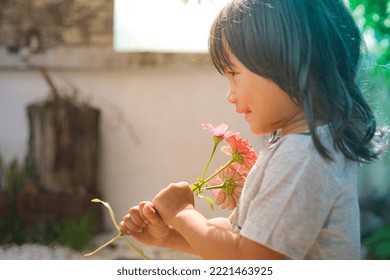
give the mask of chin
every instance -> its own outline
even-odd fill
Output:
[[[265,132],[260,128],[258,127],[254,127],[250,125],[249,125],[249,127],[252,133],[256,135],[262,135],[267,133]]]
[[[268,129],[264,127],[258,125],[256,126],[257,125],[252,125],[248,123],[250,129],[252,133],[258,136],[265,135],[269,134],[273,132],[273,130]]]

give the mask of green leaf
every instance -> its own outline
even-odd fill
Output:
[[[207,196],[204,196],[199,194],[198,197],[204,199],[208,201],[212,209],[213,212],[214,210],[214,202],[212,198]]]
[[[390,259],[390,225],[387,225],[380,229],[379,229],[363,240],[364,244],[366,245],[369,250],[370,254],[376,259]]]
[[[102,249],[106,247],[112,243],[114,242],[121,237],[121,234],[118,234],[118,235],[107,242],[95,250],[91,252],[84,255],[85,256],[90,256],[96,253]]]
[[[147,260],[151,259],[145,255],[142,249],[141,249],[133,243],[123,236],[123,234],[121,231],[119,226],[116,221],[114,213],[111,207],[108,203],[97,198],[95,198],[90,201],[97,203],[102,203],[109,211],[112,221],[118,232],[118,235],[107,242],[94,251],[83,256],[90,256],[96,253],[102,249],[106,247],[120,238],[126,241],[128,245],[140,255],[143,259]]]
[[[99,203],[99,202],[103,204],[109,211],[111,219],[118,232],[121,234],[120,228],[116,221],[114,213],[111,207],[108,203],[97,198],[95,198],[91,200],[92,202]]]
[[[129,240],[122,235],[121,238],[126,241],[128,245],[140,255],[144,258],[143,259],[147,260],[151,259],[143,253],[145,252]]]

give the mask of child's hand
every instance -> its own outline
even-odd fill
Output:
[[[166,188],[160,191],[153,200],[154,207],[161,216],[161,217],[167,224],[172,225],[171,223],[177,214],[182,211],[188,209],[194,209],[194,195],[189,184],[185,182],[181,182],[179,183],[171,184]]]
[[[167,238],[169,233],[170,229],[165,223],[159,215],[154,209],[152,203],[144,201],[145,202],[140,202],[138,206],[134,206],[129,210],[129,214],[125,215],[122,222],[121,221],[119,225],[121,230],[124,234],[130,235],[138,241],[146,245],[151,245],[153,246],[162,245]]]

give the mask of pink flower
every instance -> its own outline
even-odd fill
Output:
[[[246,177],[246,175],[240,174],[238,170],[231,166],[230,166],[215,177],[210,181],[210,186],[221,186],[221,188],[215,189],[212,190],[212,193],[215,198],[215,203],[219,205],[224,209],[227,208],[230,210],[234,209],[237,205],[240,196],[243,188]]]
[[[225,138],[225,141],[228,142],[229,146],[225,146],[221,148],[221,151],[229,155],[231,155],[234,161],[233,165],[237,167],[241,173],[248,173],[256,161],[258,156],[251,145],[248,140],[244,140],[237,135],[230,136],[232,137]]]
[[[228,127],[227,125],[223,123],[216,127],[215,127],[209,123],[205,123],[201,125],[203,126],[202,127],[210,131],[214,138],[218,138],[219,140],[220,141],[232,136],[240,134],[238,132],[234,131],[231,130],[227,131]]]
[[[207,163],[204,169],[202,176],[197,179],[191,186],[192,191],[199,197],[204,197],[209,203],[213,210],[214,208],[214,201],[209,197],[200,194],[207,190],[211,190],[212,194],[215,198],[215,203],[219,205],[223,208],[234,209],[237,205],[247,175],[256,161],[258,156],[250,144],[248,140],[244,140],[239,137],[239,133],[233,130],[228,131],[228,126],[223,123],[216,127],[215,127],[209,123],[203,123],[202,126],[205,129],[210,131],[214,140],[214,147]],[[221,148],[222,152],[231,155],[230,160],[224,165],[207,178],[206,176],[207,172],[218,145],[221,141],[226,141],[229,145]]]

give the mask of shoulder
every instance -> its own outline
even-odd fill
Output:
[[[321,181],[325,180],[336,186],[356,186],[356,181],[358,165],[354,162],[349,161],[343,154],[335,150],[333,146],[333,140],[326,128],[319,130],[320,139],[323,144],[331,153],[333,160],[324,159],[316,149],[314,145],[311,137],[308,133],[288,135],[282,138],[275,146],[268,150],[264,150],[261,154],[263,162],[261,164],[264,171],[272,173],[283,174],[289,174],[290,177],[296,177],[302,176],[312,180]]]

